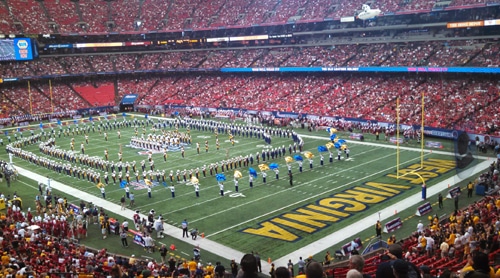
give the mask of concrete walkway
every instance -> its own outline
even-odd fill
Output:
[[[387,220],[394,217],[394,211],[400,212],[416,205],[421,202],[421,193],[419,192],[410,197],[390,206],[379,212],[379,211],[367,216],[362,220],[345,227],[329,235],[303,247],[274,261],[276,266],[286,266],[290,258],[295,263],[301,255],[304,258],[310,255],[316,254],[326,247],[352,240],[352,231],[363,231],[368,227],[372,227],[375,223],[374,219],[378,219],[380,214],[380,220]],[[182,229],[168,224],[164,224],[165,233],[172,237],[185,242],[194,246],[198,245],[202,251],[207,251],[229,260],[234,259],[238,261],[245,254],[241,252],[205,238],[201,240],[194,241],[189,238],[182,238]],[[133,219],[134,210],[129,209],[121,210],[121,206],[90,194],[78,190],[72,187],[53,180],[50,186],[65,193],[76,197],[87,202],[91,202],[96,205],[123,217],[130,220]],[[439,183],[428,187],[427,196],[429,198],[448,188],[448,185],[452,185],[464,180],[456,175]],[[462,175],[468,177],[485,171],[491,163],[484,157],[478,157],[485,160]],[[17,166],[16,167],[20,174],[36,181],[46,180],[46,177],[32,172]],[[350,141],[349,144],[358,144],[393,148],[397,146],[354,141]],[[270,264],[266,261],[262,259],[262,273],[267,274],[270,269]],[[304,135],[303,138],[323,139],[328,140],[326,136]],[[451,155],[449,152],[433,151],[437,153]],[[402,149],[415,151],[414,148],[400,147]],[[141,216],[147,218],[143,213]],[[424,152],[431,152],[429,149]]]

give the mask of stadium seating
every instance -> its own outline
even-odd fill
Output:
[[[52,33],[55,31],[49,27],[48,22],[43,9],[39,2],[34,0],[18,1],[11,0],[5,2],[9,9],[12,13],[13,19],[21,24],[16,30],[22,30],[21,33],[32,34],[43,34]]]
[[[251,26],[255,24],[283,24],[290,21],[297,22],[323,21],[328,18],[338,18],[355,15],[366,1],[357,0],[353,1],[328,1],[324,0],[303,2],[295,0],[238,1],[227,1],[217,0],[203,1],[197,0],[164,2],[158,3],[151,0],[122,2],[118,1],[101,3],[88,0],[75,2],[67,0],[41,2],[33,0],[19,1],[8,0],[4,4],[0,2],[0,13],[5,15],[0,23],[0,33],[8,33],[21,30],[25,33],[43,34],[50,33],[98,33],[109,32],[185,30],[241,26]],[[372,4],[373,8],[379,8],[385,13],[424,13],[430,11],[438,1],[429,1],[421,0],[405,1],[383,0]],[[453,0],[447,5],[451,7],[469,8],[485,6],[485,2],[477,0]],[[23,26],[15,27],[13,22],[20,22]],[[9,8],[12,12],[12,16],[7,15]],[[141,21],[140,25],[136,25],[136,20]]]
[[[16,30],[12,19],[9,14],[9,8],[2,4],[0,4],[0,19],[1,17],[0,24],[0,32],[6,34],[10,34],[15,33]]]
[[[260,110],[265,109],[283,111],[291,111],[323,115],[371,119],[386,122],[395,122],[395,98],[400,97],[400,118],[403,123],[418,124],[420,120],[420,111],[421,93],[425,93],[426,126],[448,128],[463,127],[470,131],[489,132],[491,127],[499,124],[495,109],[500,99],[495,92],[500,84],[496,81],[486,78],[472,80],[466,77],[452,80],[439,76],[416,77],[363,76],[359,75],[346,78],[342,75],[316,76],[312,75],[294,76],[272,76],[253,75],[249,77],[236,75],[194,75],[184,76],[176,74],[168,77],[154,77],[118,78],[118,100],[128,93],[139,93],[139,104],[152,105],[171,103],[192,106],[207,106],[206,99],[212,99],[210,107],[229,106]],[[138,68],[167,69],[181,67],[207,67],[211,64],[222,63],[226,65],[254,65],[263,67],[280,66],[284,57],[296,57],[292,49],[284,48],[271,54],[264,50],[257,50],[250,53],[231,52],[226,56],[213,52],[154,54],[153,59],[138,55],[95,56],[63,57],[45,61],[40,60],[27,64],[14,64],[10,67],[2,68],[4,74],[26,76],[42,75],[47,70],[51,74],[59,74],[68,70],[74,73],[129,71]],[[113,102],[115,98],[99,101],[89,99],[68,88],[79,86],[77,82],[53,82],[52,87],[52,96],[59,106],[68,99],[71,109],[76,109]],[[38,101],[37,106],[50,107],[50,89],[47,81],[38,81],[31,84],[41,89],[45,97],[38,99],[38,91],[32,90],[32,97]],[[7,93],[3,111],[15,110],[8,107],[10,103],[21,107],[24,112],[30,111],[26,103],[16,99],[19,95]],[[433,112],[444,110],[450,111],[437,118],[441,114]],[[27,85],[16,85],[25,91]],[[212,58],[224,56],[228,60]],[[268,57],[277,57],[275,61]],[[45,108],[40,112],[49,112]],[[304,105],[305,98],[308,104]],[[310,63],[311,59],[304,62]],[[364,59],[362,54],[360,61]]]
[[[110,12],[110,18],[114,23],[115,27],[111,30],[119,32],[127,31],[131,31],[135,30],[137,26],[136,24],[136,20],[140,19],[139,14],[141,4],[140,1],[128,1],[126,4],[119,1],[110,2],[111,9]]]
[[[166,19],[167,14],[171,7],[171,2],[167,1],[162,1],[146,0],[142,2],[142,12],[140,16],[142,23],[140,30],[151,30],[153,31],[166,29],[167,24],[166,23]]]
[[[48,16],[48,21],[53,22],[57,24],[57,31],[63,33],[73,33],[78,32],[82,30],[77,24],[80,20],[77,12],[75,6],[75,2],[68,0],[61,0],[57,1],[44,1],[39,3],[45,6]]]

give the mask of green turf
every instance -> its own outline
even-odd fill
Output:
[[[153,198],[149,199],[145,189],[135,191],[137,208],[144,212],[154,209],[163,215],[168,224],[179,226],[183,219],[188,219],[191,227],[196,227],[210,239],[243,252],[257,251],[265,258],[279,258],[336,230],[352,223],[420,191],[421,181],[415,179],[414,183],[393,178],[396,161],[395,150],[385,146],[385,140],[376,141],[379,145],[350,144],[347,133],[339,133],[339,137],[347,139],[352,160],[335,161],[330,164],[326,153],[324,166],[320,166],[317,146],[327,143],[328,135],[325,131],[311,132],[299,129],[301,134],[325,137],[321,139],[305,138],[305,149],[315,154],[313,170],[309,169],[308,161],[304,161],[304,172],[299,174],[297,163],[293,162],[294,186],[289,185],[284,157],[266,163],[274,162],[280,164],[280,179],[276,181],[274,172],[268,171],[267,184],[263,185],[261,175],[254,180],[254,189],[248,187],[248,167],[237,168],[244,174],[239,184],[240,194],[234,194],[233,176],[234,170],[226,171],[225,197],[219,196],[219,188],[214,176],[203,178],[200,171],[200,198],[196,198],[193,186],[182,183],[176,184],[176,198],[171,198],[169,188],[160,185],[153,188]],[[384,201],[368,205],[366,209],[334,221],[322,219],[312,224],[305,224],[307,232],[277,224],[276,219],[300,223],[298,216],[306,206],[317,205],[319,201],[358,186],[365,187],[368,182],[391,184],[408,187]],[[193,145],[186,148],[184,159],[179,152],[169,152],[165,163],[162,154],[152,154],[156,167],[167,171],[174,170],[193,169],[209,163],[241,155],[254,154],[267,146],[262,139],[235,137],[237,142],[232,147],[227,134],[218,134],[221,145],[220,151],[215,151],[215,134],[191,130]],[[139,155],[138,150],[127,147],[134,132],[133,128],[121,128],[121,140],[117,136],[117,130],[108,131],[108,142],[97,131],[89,133],[90,143],[85,146],[85,152],[91,156],[103,157],[104,149],[108,149],[110,160],[118,161],[117,152],[122,149],[124,161],[136,161],[139,169],[141,160],[147,160],[146,156]],[[36,167],[18,158],[14,158],[14,164],[72,186],[99,197],[101,192],[94,184]],[[127,254],[137,253],[147,255],[135,245],[124,251],[119,245],[119,237],[101,240],[97,227],[94,236],[81,242],[97,247],[105,246],[111,251]],[[272,223],[293,234],[296,238],[280,239],[267,237],[247,232],[260,228],[263,223]],[[36,182],[24,179],[5,191],[11,193],[14,189],[29,201],[36,193]],[[418,151],[401,150],[401,169],[419,164]],[[84,134],[56,137],[56,144],[62,149],[69,149],[71,137],[75,137],[75,151],[85,139]],[[191,257],[191,246],[168,237],[163,241],[168,245],[174,243],[180,248],[171,254],[181,257]],[[428,187],[456,174],[454,167],[441,174],[429,171]],[[119,186],[111,183],[106,189],[107,200],[118,203],[124,192]],[[354,231],[352,236],[368,240],[374,235],[373,227],[367,227],[366,231]],[[293,142],[288,138],[273,137],[273,146],[286,145],[288,155],[288,145]],[[434,153],[424,155],[427,161],[434,159],[453,160],[452,156]],[[398,239],[415,229],[410,223],[396,232]],[[399,212],[398,217],[411,220],[414,210]],[[449,141],[443,141],[444,151],[453,152],[453,144]],[[23,148],[40,156],[38,145]],[[71,203],[79,204],[78,196],[67,196]],[[325,243],[325,249],[338,249],[339,245]],[[197,141],[201,143],[201,154],[197,154],[194,146]],[[206,154],[204,150],[204,140],[209,140],[210,150]],[[366,135],[365,142],[375,142],[374,136]],[[211,254],[206,256],[209,260],[221,260],[217,256]],[[443,214],[450,211],[451,202],[447,202]],[[417,143],[413,141],[404,146],[418,147]],[[28,130],[22,132],[24,137],[30,135]],[[7,156],[3,153],[0,158],[7,160]],[[38,127],[33,127],[35,133],[39,132]],[[5,145],[8,138],[2,135]],[[188,132],[180,127],[179,132]],[[255,161],[252,168],[258,169]],[[59,127],[55,126],[56,135]],[[131,180],[136,178],[131,173]],[[325,250],[318,250],[319,255]],[[290,214],[296,214],[289,219]]]

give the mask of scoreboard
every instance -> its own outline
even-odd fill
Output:
[[[30,38],[17,38],[13,39],[0,39],[0,61],[25,61],[32,60],[38,57],[38,52],[36,44],[34,40]]]

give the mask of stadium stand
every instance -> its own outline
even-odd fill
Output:
[[[13,22],[18,22],[16,30],[21,30],[25,33],[30,34],[36,34],[49,33],[53,32],[46,21],[46,17],[41,5],[36,1],[28,0],[30,1],[6,1],[4,2],[10,12],[8,13],[13,17]]]
[[[334,46],[289,47],[255,48],[243,50],[208,50],[143,54],[122,54],[74,56],[66,56],[46,58],[23,64],[11,62],[9,67],[2,67],[1,73],[3,77],[40,76],[48,74],[60,74],[64,72],[69,74],[103,72],[120,72],[141,69],[145,70],[156,69],[164,70],[175,69],[238,67],[273,67],[348,66],[352,67],[367,66],[430,66],[437,67],[460,66],[481,66],[488,67],[494,65],[498,58],[499,44],[493,40],[476,41],[464,40],[457,41],[436,41],[403,43],[367,44],[356,44],[356,51],[352,51],[353,46],[346,44]]]
[[[265,76],[254,75],[250,77],[234,76],[187,76],[177,75],[172,77],[150,78],[118,79],[118,99],[129,93],[139,93],[139,104],[144,105],[176,104],[191,106],[206,106],[206,99],[211,99],[210,107],[238,107],[255,110],[297,111],[303,113],[338,116],[353,118],[363,118],[386,122],[395,121],[395,97],[400,96],[402,105],[400,115],[403,123],[418,124],[420,117],[420,96],[423,91],[426,95],[426,122],[430,127],[451,128],[458,126],[466,126],[467,130],[489,132],[491,127],[499,124],[494,107],[500,100],[499,96],[493,93],[500,86],[499,82],[488,78],[481,80],[473,80],[466,77],[452,80],[445,78],[370,76],[345,77],[317,76]],[[76,89],[89,83],[76,82],[62,83],[52,83],[52,97],[60,107],[67,102],[73,110],[92,106],[107,105],[116,99],[111,92],[104,98],[98,100],[84,95]],[[50,111],[50,90],[47,82],[31,82],[32,101],[45,113]],[[5,89],[4,104],[12,103],[21,108],[20,113],[29,113],[29,106],[15,91],[17,87],[28,95],[27,84],[10,86]],[[304,96],[308,98],[308,105],[303,106]],[[443,109],[450,112],[438,117]],[[489,134],[498,134],[497,130]],[[473,124],[467,119],[473,119]],[[32,105],[33,111],[37,111]]]
[[[358,67],[362,66],[497,67],[500,63],[500,45],[496,39],[451,39],[460,32],[428,30],[413,34],[414,30],[402,30],[381,36],[362,33],[358,39],[348,35],[335,37],[315,36],[303,45],[248,47],[229,49],[190,49],[157,53],[113,53],[64,56],[56,55],[25,63],[2,62],[0,77],[35,77],[30,83],[2,84],[1,123],[47,119],[54,111],[58,117],[74,115],[77,109],[113,105],[127,94],[138,94],[140,106],[177,105],[193,107],[232,107],[260,110],[286,111],[319,115],[360,118],[388,122],[395,122],[395,98],[401,97],[401,119],[406,124],[418,124],[420,119],[420,93],[426,94],[426,122],[427,126],[452,129],[458,127],[469,131],[500,136],[500,118],[498,114],[500,81],[496,76],[380,74],[255,74],[243,75],[200,72],[187,74],[190,69],[217,69],[223,67]],[[15,32],[29,34],[78,33],[86,34],[137,31],[172,31],[310,22],[355,15],[365,1],[300,1],[296,0],[234,1],[211,0],[167,1],[70,1],[0,0],[0,31],[4,34]],[[87,215],[40,219],[30,213],[20,213],[11,206],[2,218],[2,242],[4,267],[9,274],[32,273],[36,276],[51,272],[61,275],[93,275],[100,277],[116,272],[144,273],[145,268],[159,276],[186,274],[187,262],[164,263],[148,262],[108,254],[106,250],[92,250],[76,244],[75,240],[85,235],[84,221]],[[400,242],[408,260],[416,265],[429,267],[431,275],[439,275],[446,269],[458,272],[467,262],[467,256],[475,250],[487,252],[492,265],[499,253],[498,240],[500,198],[495,194],[470,205],[441,221],[431,218],[422,233],[416,232]],[[405,1],[383,0],[371,4],[387,13],[427,13],[443,2],[421,0]],[[475,182],[499,189],[498,166],[494,165]],[[499,1],[453,0],[446,5],[451,9],[469,8],[494,4]],[[379,264],[387,259],[382,255],[376,255],[366,259],[364,272],[374,277]],[[336,277],[346,277],[349,268],[345,261],[326,269]],[[122,74],[133,70],[160,70],[163,74],[141,75]],[[89,75],[55,80],[50,83],[38,77],[67,75]],[[43,209],[58,208],[55,196],[53,204],[46,203]],[[41,229],[26,230],[27,225],[40,225]],[[427,252],[424,244],[433,241],[433,248]],[[164,113],[171,114],[181,109],[166,108]],[[447,41],[433,40],[437,37],[451,36]],[[210,272],[210,268],[202,267],[200,275]],[[186,108],[187,112],[197,114],[197,109]],[[363,132],[374,132],[375,128],[367,127]],[[42,230],[51,236],[43,237],[38,233]],[[94,77],[107,72],[112,76]],[[401,42],[390,39],[414,39]],[[450,249],[441,248],[446,241]],[[369,43],[378,39],[388,41]],[[164,74],[175,69],[180,72]],[[102,210],[102,218],[109,221]],[[236,29],[227,33],[239,33]]]
[[[169,31],[241,26],[251,26],[257,24],[266,24],[270,25],[283,24],[287,22],[318,22],[328,19],[354,16],[360,9],[364,1],[308,1],[304,3],[295,0],[279,1],[233,1],[227,2],[215,0],[211,1],[177,1],[157,3],[153,1],[135,1],[96,3],[92,1],[82,1],[74,2],[67,0],[42,2],[33,0],[24,1],[7,1],[0,3],[0,12],[4,10],[3,26],[0,30],[5,33],[21,30],[25,33],[32,34],[67,33],[92,33],[169,30]],[[417,0],[411,1],[401,1],[385,0],[372,4],[374,8],[378,8],[388,14],[399,13],[404,14],[428,12],[435,7],[464,8],[486,7],[485,1],[472,0],[430,1]],[[494,3],[498,1],[488,1]]]
[[[52,24],[52,29],[54,29],[55,33],[70,33],[77,32],[82,29],[76,23],[81,21],[76,10],[75,2],[68,0],[61,0],[59,1],[46,1],[40,2],[40,5],[45,8],[47,14],[49,27],[51,27],[51,23],[52,21],[55,25]]]
[[[103,3],[99,2],[87,1],[79,1],[76,9],[79,16],[84,24],[80,24],[81,33],[101,33],[109,31],[111,28],[113,26],[107,23],[111,20],[110,16],[111,4],[110,2]],[[124,4],[120,9],[126,9]],[[132,26],[128,26],[128,30],[131,30]]]

